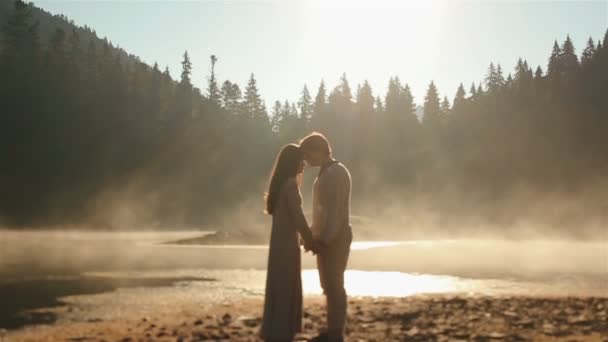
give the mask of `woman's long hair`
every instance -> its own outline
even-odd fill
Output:
[[[299,146],[295,144],[288,144],[282,148],[277,157],[270,177],[268,190],[265,196],[266,202],[266,214],[273,215],[280,190],[284,183],[290,178],[296,176],[303,171],[303,153]]]

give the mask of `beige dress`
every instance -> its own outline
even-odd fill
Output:
[[[263,319],[261,330],[261,337],[267,341],[291,341],[296,333],[301,332],[302,324],[302,308],[303,298],[301,278],[301,252],[299,242],[299,233],[306,242],[313,238],[302,210],[302,199],[296,179],[291,178],[282,186],[272,218],[272,228],[269,251]]]

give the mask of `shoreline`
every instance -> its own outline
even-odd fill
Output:
[[[383,341],[396,340],[429,341],[588,341],[608,341],[608,297],[515,296],[447,295],[434,294],[405,297],[349,297],[348,318],[346,341]],[[136,314],[105,320],[88,318],[82,321],[60,321],[54,324],[32,326],[8,332],[5,341],[42,341],[65,340],[92,341],[186,341],[197,340],[259,341],[258,332],[261,321],[263,298],[242,298],[220,303],[210,303],[206,305],[181,305],[177,307],[164,307],[153,315],[142,317]],[[322,296],[304,296],[303,333],[297,336],[296,340],[305,340],[316,335],[324,325],[324,302]]]

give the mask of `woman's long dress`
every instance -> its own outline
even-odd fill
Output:
[[[301,278],[301,255],[298,232],[306,242],[313,238],[302,210],[302,199],[296,179],[291,177],[281,188],[272,218],[272,228],[269,251],[263,321],[261,329],[261,337],[268,341],[291,341],[296,333],[301,332],[302,320],[302,306],[303,298]]]

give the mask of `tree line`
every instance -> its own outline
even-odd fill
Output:
[[[304,85],[296,102],[280,101],[267,105],[260,93],[253,73],[245,86],[215,77],[219,59],[211,55],[207,89],[194,88],[191,77],[193,65],[187,52],[183,52],[181,74],[175,80],[168,69],[146,64],[86,28],[79,28],[64,17],[54,17],[55,25],[47,25],[46,36],[41,36],[40,18],[51,16],[26,3],[16,0],[0,35],[0,88],[1,100],[0,149],[0,223],[16,226],[77,223],[108,224],[103,217],[92,220],[98,210],[117,198],[133,201],[147,208],[145,220],[167,223],[216,224],[227,210],[232,210],[250,196],[261,199],[270,165],[281,145],[294,141],[313,130],[326,134],[333,143],[336,157],[348,165],[356,184],[353,200],[354,209],[389,192],[406,198],[410,194],[440,194],[448,190],[463,194],[476,193],[492,201],[516,186],[567,191],[605,175],[608,158],[608,46],[608,31],[602,42],[590,38],[579,56],[569,36],[560,44],[555,41],[545,70],[519,58],[513,71],[506,75],[502,65],[491,63],[482,83],[458,87],[453,98],[441,97],[434,82],[430,82],[423,104],[423,115],[418,119],[415,100],[407,83],[395,76],[390,79],[386,94],[375,93],[367,81],[352,88],[345,73],[333,89],[321,81],[316,90]]]

